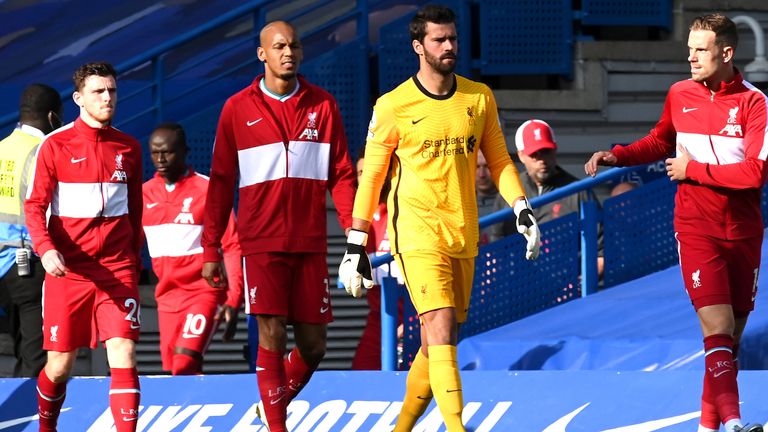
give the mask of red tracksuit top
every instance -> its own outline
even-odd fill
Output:
[[[258,87],[263,75],[256,78],[252,84],[228,99],[221,112],[214,146],[202,242],[205,262],[218,261],[218,249],[234,199],[234,188],[239,179],[238,233],[243,255],[265,252],[327,253],[326,194],[330,189],[342,229],[350,227],[355,188],[355,175],[350,161],[341,118],[336,102],[329,93],[299,77],[297,91],[279,101]]]
[[[223,237],[224,264],[227,272],[228,290],[211,287],[201,276],[203,263],[201,240],[206,194],[209,183],[208,178],[189,168],[187,173],[183,176],[171,187],[167,187],[164,179],[157,174],[143,185],[144,210],[142,223],[154,272],[158,277],[155,293],[159,311],[177,311],[182,303],[197,293],[208,291],[218,294],[218,301],[238,309],[242,300],[243,292],[243,276],[241,260],[241,252],[236,231],[235,215],[231,214]]]
[[[63,255],[65,264],[69,269],[68,277],[96,282],[109,281],[129,275],[136,277],[139,261],[142,209],[141,183],[142,177],[141,147],[137,140],[113,127],[94,129],[80,118],[48,135],[38,149],[36,166],[25,204],[26,221],[37,252],[41,256],[53,248]],[[50,218],[46,224],[46,213],[50,204]]]
[[[660,120],[649,135],[625,147],[618,146],[612,149],[620,165],[633,165],[652,162],[672,154],[678,145],[685,147],[692,157],[686,169],[687,179],[679,183],[675,201],[674,224],[676,232],[702,233],[721,239],[740,239],[763,235],[763,225],[760,206],[762,187],[766,180],[768,148],[766,144],[766,96],[738,73],[732,82],[722,84],[720,90],[713,93],[703,84],[689,79],[673,84],[669,91]]]

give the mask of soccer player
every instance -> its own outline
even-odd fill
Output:
[[[599,165],[623,166],[647,163],[677,153],[665,160],[668,178],[678,182],[674,221],[684,283],[699,320],[704,338],[705,368],[699,432],[719,431],[721,421],[728,432],[738,431],[759,432],[764,430],[760,424],[743,425],[740,414],[737,378],[737,354],[740,339],[755,301],[763,231],[760,203],[761,192],[768,170],[766,136],[766,96],[744,79],[734,64],[734,54],[738,41],[736,25],[721,13],[696,17],[690,26],[688,45],[692,79],[677,82],[670,87],[660,119],[650,134],[626,147],[617,146],[611,151],[597,151],[585,164],[586,174],[594,176]]]
[[[47,363],[37,379],[40,431],[54,431],[66,393],[66,382],[72,371],[79,347],[96,347],[97,337],[105,344],[111,374],[110,405],[118,432],[136,431],[140,393],[134,347],[140,330],[139,312],[138,275],[142,209],[141,183],[142,177],[141,147],[137,140],[111,126],[117,100],[116,70],[108,63],[88,63],[75,71],[73,100],[80,106],[80,115],[75,121],[47,136],[39,148],[32,184],[25,203],[27,223],[35,248],[47,273],[44,288],[43,321],[44,349],[48,350]],[[50,220],[45,214],[50,207]]]
[[[488,87],[454,74],[458,46],[454,12],[444,6],[430,5],[420,9],[410,23],[410,37],[420,65],[417,74],[377,100],[369,127],[364,168],[355,200],[352,229],[339,273],[348,292],[359,298],[362,286],[372,287],[370,262],[365,253],[369,227],[389,165],[392,160],[392,190],[389,196],[389,233],[392,251],[404,277],[410,297],[420,317],[422,345],[408,373],[404,403],[395,430],[409,432],[434,396],[449,431],[464,431],[462,420],[463,398],[456,354],[458,325],[467,318],[475,260],[478,250],[478,221],[475,191],[475,180],[478,149],[484,154],[494,182],[507,201],[513,204],[518,228],[527,240],[526,257],[534,260],[539,254],[539,228],[525,197],[515,166],[510,159],[499,123],[495,98]]]
[[[286,431],[286,406],[307,382],[326,353],[326,325],[332,320],[327,263],[326,193],[331,192],[341,227],[346,230],[350,228],[355,180],[338,106],[331,95],[297,74],[303,55],[301,43],[293,26],[283,21],[268,23],[261,31],[257,56],[265,65],[265,74],[256,77],[252,84],[228,99],[220,115],[213,155],[202,242],[204,257],[203,275],[213,287],[221,284],[219,248],[233,204],[235,184],[239,186],[238,233],[243,253],[246,295],[246,312],[255,315],[258,322],[259,340],[256,372],[261,400],[258,413],[271,432]],[[293,324],[296,346],[286,357],[286,324]]]
[[[30,252],[33,248],[23,212],[24,200],[35,161],[35,153],[44,136],[61,126],[62,103],[58,92],[49,86],[41,84],[33,84],[23,89],[19,107],[19,124],[10,135],[0,142],[0,171],[2,175],[0,192],[0,292],[10,300],[3,305],[10,322],[10,333],[14,340],[14,354],[16,358],[14,377],[36,377],[45,364],[47,354],[43,351],[42,318],[42,287],[45,271],[39,264],[39,258]],[[23,267],[26,258],[27,268]]]
[[[226,322],[224,341],[230,341],[236,329],[237,315],[243,292],[241,254],[234,217],[231,213],[222,241],[223,256],[227,279],[227,289],[211,287],[201,276],[203,263],[201,241],[208,178],[197,173],[186,162],[188,148],[184,129],[174,122],[158,125],[149,138],[150,155],[157,172],[154,178],[143,184],[144,205],[143,226],[154,271],[158,277],[155,295],[157,300],[160,335],[160,346],[163,368],[175,375],[199,374],[202,370],[203,356],[221,319]]]

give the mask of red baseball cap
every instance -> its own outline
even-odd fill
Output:
[[[518,151],[522,151],[529,156],[543,149],[557,149],[557,145],[554,137],[554,133],[549,125],[544,121],[536,119],[532,119],[525,122],[517,129],[515,137],[516,147]]]

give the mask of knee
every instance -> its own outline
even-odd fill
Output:
[[[113,338],[106,341],[107,356],[110,367],[115,368],[130,368],[135,367],[136,363],[135,356],[135,343],[133,340],[121,338]]]
[[[48,360],[43,371],[53,383],[58,383],[68,380],[72,367],[74,364],[74,355],[70,356],[69,353],[49,353]]]
[[[317,367],[324,357],[326,353],[326,345],[324,339],[323,341],[311,344],[312,345],[299,347],[299,351],[306,364],[313,369],[317,368]]]
[[[275,317],[260,319],[259,322],[259,340],[261,345],[269,349],[277,351],[285,349],[287,341],[286,323],[280,319]]]

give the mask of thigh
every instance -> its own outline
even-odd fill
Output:
[[[98,332],[99,340],[104,341],[117,337],[137,341],[140,333],[140,308],[138,287],[136,277],[131,276],[121,279],[116,279],[108,283],[104,282],[99,283],[96,290],[96,295],[94,316],[95,326]],[[96,338],[91,339],[91,347],[96,347]]]
[[[453,275],[453,288],[456,312],[456,318],[458,323],[462,323],[466,321],[469,308],[474,276],[475,262],[474,258],[452,259]]]
[[[306,254],[292,254],[291,259],[295,269],[291,286],[291,304],[289,314],[289,322],[297,322],[313,324],[326,324],[333,321],[327,265],[326,254],[320,253],[308,253]]]
[[[396,260],[402,272],[410,298],[418,314],[420,315],[430,311],[449,307],[456,308],[456,300],[454,290],[454,279],[452,261],[450,257],[437,253],[421,251],[412,251],[395,255]]]
[[[728,273],[728,264],[720,241],[706,236],[687,233],[676,233],[680,258],[681,270],[685,288],[696,310],[706,306],[725,304],[731,304],[731,297]]]
[[[178,319],[177,323],[180,325],[175,342],[175,347],[182,347],[203,354],[211,340],[217,324],[214,318],[219,304],[215,292],[208,295],[199,295],[186,304]]]
[[[244,256],[245,307],[245,312],[254,315],[262,314],[267,315],[288,316],[290,294],[289,287],[292,279],[290,263],[287,259],[287,254],[269,253],[260,253]]]
[[[762,237],[743,239],[730,242],[730,253],[728,254],[729,276],[732,303],[734,311],[739,315],[743,315],[751,312],[754,308],[757,292],[758,277],[761,257]]]
[[[81,347],[88,347],[94,333],[93,324],[93,311],[96,289],[93,282],[73,280],[66,277],[59,278],[49,275],[45,279],[43,290],[43,348],[48,351],[63,352],[69,352]]]

